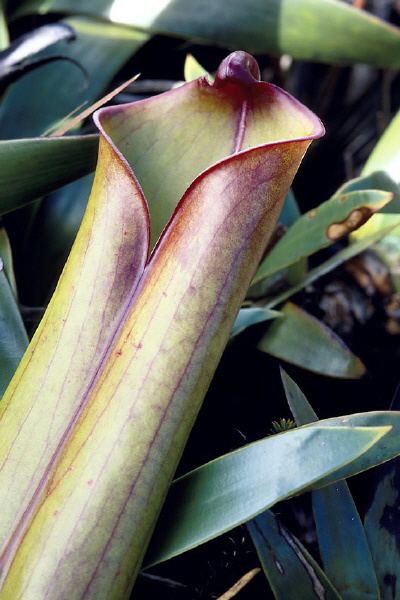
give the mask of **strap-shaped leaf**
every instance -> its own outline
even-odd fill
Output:
[[[289,532],[272,511],[267,510],[247,524],[248,529],[256,548],[259,559],[273,591],[276,600],[288,600],[295,590],[297,600],[319,600],[323,598],[327,600],[343,600],[318,564],[294,535]]]
[[[239,51],[222,62],[212,86],[202,78],[151,100],[98,111],[96,120],[101,132],[99,161],[88,209],[64,273],[46,315],[0,407],[5,435],[0,437],[0,451],[3,463],[1,491],[2,523],[4,595],[12,591],[26,600],[55,591],[60,598],[71,592],[90,598],[124,597],[131,587],[181,452],[230,332],[243,297],[277,219],[284,198],[303,155],[312,140],[324,131],[316,117],[291,97],[271,85],[258,82],[259,69],[253,58]],[[160,207],[164,198],[173,214],[143,272],[147,254],[147,214],[138,182],[131,170],[132,165],[147,196],[157,231],[169,217]],[[24,473],[14,471],[17,462],[24,464]]]
[[[274,320],[258,344],[260,350],[290,363],[295,364],[311,371],[329,376],[341,378],[355,378],[360,377],[365,373],[365,368],[359,358],[355,356],[335,333],[320,321],[293,303],[287,302],[281,310],[282,318]]]
[[[399,591],[400,563],[399,530],[400,524],[399,509],[400,487],[400,457],[379,467],[376,472],[374,490],[371,503],[366,515],[364,524],[372,555],[375,569],[377,576],[382,600],[390,600],[397,597]],[[391,408],[398,411],[400,405],[400,389],[397,388]]]
[[[92,171],[95,167],[98,139],[96,135],[88,136],[74,136],[63,138],[33,138],[21,140],[14,140],[0,141],[0,162],[2,166],[0,173],[0,215],[16,209],[57,188]]]
[[[376,212],[389,203],[393,196],[390,192],[374,190],[355,191],[344,194],[336,195],[319,206],[303,215],[294,223],[268,254],[258,269],[253,281],[255,284],[284,268],[294,263],[301,258],[307,257],[321,249],[327,247],[363,224]]]
[[[400,184],[400,151],[398,142],[400,133],[400,111],[395,116],[379,140],[368,159],[361,173],[365,176],[373,176],[376,171],[384,171],[396,184]],[[370,221],[359,230],[353,234],[356,239],[361,239],[372,234],[380,227],[384,227],[396,222],[396,216],[388,213],[383,215],[374,215]],[[400,229],[396,228],[392,233],[399,237]],[[397,185],[397,197],[399,193],[399,185]],[[393,212],[398,212],[398,210],[393,210]],[[389,210],[384,212],[392,212]]]
[[[104,94],[109,83],[134,52],[139,49],[148,38],[147,34],[97,20],[71,18],[62,22],[74,30],[76,39],[68,45],[64,44],[58,51],[71,60],[82,64],[83,72],[70,63],[64,62],[49,64],[41,69],[31,73],[19,81],[9,90],[0,107],[0,138],[28,138],[42,135],[82,105],[86,106],[91,104]],[[44,59],[57,52],[57,46],[52,49],[41,52],[39,56]]]
[[[336,450],[321,452],[316,456],[311,452],[310,459],[305,460],[305,453],[298,453],[293,473],[286,461],[280,463],[282,447],[278,453],[278,479],[284,477],[285,483],[293,489],[288,495],[319,488],[354,475],[395,457],[400,453],[400,412],[381,412],[356,414],[328,419],[259,441],[210,462],[174,481],[160,517],[145,563],[149,565],[166,560],[200,544],[249,520],[270,506],[288,496],[275,495],[276,489],[272,475],[272,455],[268,452],[264,468],[259,468],[252,458],[253,449],[262,451],[262,445],[269,449],[270,440],[278,440],[278,446],[292,439],[281,437],[310,428],[331,428],[386,427],[390,428],[382,440],[343,467],[336,469],[329,475],[323,476],[314,483],[294,492],[294,482],[306,472],[308,467],[312,469],[313,459],[321,465],[321,461],[334,460]],[[294,474],[291,482],[284,476],[288,473]],[[271,505],[266,501],[272,495]],[[349,435],[346,442],[351,443]]]
[[[376,575],[370,549],[364,528],[350,491],[345,481],[339,481],[334,484],[312,492],[312,502],[320,553],[325,571],[328,576],[344,600],[367,600],[380,597]],[[297,385],[283,370],[281,373],[287,399],[298,426],[319,420],[318,417]]]
[[[15,297],[17,298],[17,287],[14,270],[12,251],[9,239],[6,231],[4,227],[0,227],[0,256],[3,262],[4,270]]]
[[[213,0],[181,0],[153,2],[144,7],[142,3],[129,0],[81,0],[78,5],[74,0],[32,0],[23,4],[20,14],[49,11],[100,15],[113,21],[156,32],[182,36],[186,38],[205,41],[231,48],[242,48],[251,52],[281,54],[286,53],[296,58],[346,64],[362,62],[377,66],[399,67],[400,34],[398,30],[363,11],[352,8],[346,3],[335,0],[249,0],[230,0],[229,11],[224,4]]]
[[[253,518],[278,502],[296,494],[310,485],[305,482],[312,480],[317,481],[330,473],[334,474],[343,460],[352,469],[351,455],[354,451],[353,460],[371,447],[368,440],[374,430],[377,435],[380,428],[354,429],[358,433],[353,437],[349,428],[344,431],[339,428],[322,427],[314,425],[309,428],[296,429],[258,441],[208,463],[177,479],[172,485],[145,561],[146,565],[158,563],[195,547]],[[361,440],[365,433],[364,448]]]
[[[28,344],[28,338],[18,308],[17,302],[3,268],[3,264],[0,257],[0,399],[9,383],[25,351]]]
[[[393,199],[391,202],[380,209],[380,213],[396,213],[400,212],[400,187],[382,168],[382,170],[375,170],[368,174],[367,172],[359,177],[353,179],[344,183],[337,191],[335,196],[339,196],[345,194],[356,191],[379,190],[393,193]]]
[[[377,229],[370,235],[354,242],[349,245],[335,254],[329,259],[307,273],[300,281],[290,288],[274,297],[268,302],[267,307],[272,308],[277,306],[308,285],[312,283],[324,275],[330,272],[340,265],[354,256],[358,255],[376,242],[380,240],[387,235],[393,233],[396,228],[400,225],[400,217],[397,215],[392,215],[395,221],[389,224],[381,223],[377,225]],[[381,217],[381,215],[375,215],[371,220],[375,217]],[[388,215],[382,215],[383,218]]]
[[[282,313],[273,310],[255,307],[248,308],[241,308],[237,316],[231,332],[231,337],[234,337],[238,335],[248,328],[256,324],[268,321],[280,317]]]
[[[387,128],[369,157],[363,169],[363,175],[369,175],[375,171],[385,171],[395,182],[400,183],[400,150],[398,141],[400,134],[400,112],[398,112]]]

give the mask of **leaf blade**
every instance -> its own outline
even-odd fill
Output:
[[[3,166],[0,176],[0,215],[17,209],[33,201],[40,196],[54,190],[63,185],[92,171],[95,167],[98,139],[97,135],[73,136],[66,138],[34,138],[23,140],[14,140],[0,141],[0,160]]]
[[[343,600],[339,594],[320,567],[296,537],[287,530],[271,510],[267,510],[247,524],[251,536],[261,563],[273,591],[276,600],[286,600],[296,589],[296,599],[301,600],[309,600],[313,598],[331,600]]]
[[[319,426],[313,424],[309,429],[315,432],[315,437],[303,433],[306,429],[296,429],[260,440],[204,465],[176,480],[172,486],[157,527],[145,564],[150,565],[166,560],[209,540],[251,519],[276,503],[308,487],[306,480],[314,477],[318,480],[325,469],[334,471],[341,460],[351,463],[350,454],[344,459],[346,451],[342,446],[340,457],[336,454],[337,464],[333,452],[327,452],[323,464],[316,457],[317,448],[322,444],[329,448],[338,448],[337,442],[340,436],[342,443],[352,445],[356,438],[350,441],[350,435],[341,436],[337,429],[327,428],[320,432]],[[298,461],[306,456],[308,460],[301,464],[308,467],[300,469]],[[329,431],[326,437],[322,434]]]
[[[290,227],[286,233],[271,250],[261,264],[253,280],[253,285],[294,263],[299,259],[307,257],[323,248],[327,247],[363,224],[377,211],[387,204],[392,198],[392,194],[388,192],[372,190],[368,191],[356,191],[345,194],[336,195],[316,208],[303,215]]]
[[[28,345],[28,339],[15,298],[3,269],[1,267],[0,274],[0,379],[0,398],[1,398],[9,383]]]
[[[339,481],[334,484],[312,492],[312,502],[320,553],[326,574],[344,599],[353,600],[364,598],[380,598],[379,590],[371,553],[363,525],[346,481]],[[297,384],[281,369],[281,375],[288,403],[298,425],[302,425],[318,421],[318,417]],[[348,542],[349,538],[352,542],[350,548]]]
[[[67,46],[62,46],[63,55],[72,61],[81,64],[86,76],[76,67],[66,62],[49,64],[27,75],[19,81],[9,90],[0,107],[0,131],[2,139],[11,138],[28,138],[42,135],[79,106],[86,103],[90,105],[103,95],[116,73],[136,50],[140,48],[148,38],[146,34],[108,23],[95,20],[72,18],[63,20],[61,24],[73,29],[76,39]],[[45,59],[52,55],[54,51],[44,51],[38,56]]]
[[[147,8],[122,2],[118,3],[82,0],[78,8],[72,0],[54,0],[47,2],[37,0],[24,3],[22,14],[52,10],[69,13],[80,11],[84,14],[100,15],[113,21],[155,32],[208,42],[230,48],[241,48],[254,53],[288,54],[296,58],[340,64],[351,64],[355,62],[365,62],[375,66],[398,67],[400,37],[397,29],[361,10],[357,10],[343,3],[332,0],[269,0],[267,5],[259,0],[250,0],[244,4],[238,0],[230,3],[229,11],[209,0],[161,2]],[[307,26],[307,37],[303,32],[303,27],[299,27],[299,22]]]
[[[290,363],[295,364],[311,371],[333,377],[346,378],[358,378],[364,374],[365,368],[359,358],[355,356],[333,332],[316,319],[295,304],[288,301],[281,310],[283,317],[273,322],[257,345],[258,349]]]

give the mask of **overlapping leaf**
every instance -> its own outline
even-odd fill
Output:
[[[374,431],[378,434],[379,428],[354,429],[358,432],[353,438],[350,428],[322,427],[314,425],[309,428],[303,428],[268,437],[208,463],[175,480],[171,488],[145,561],[147,565],[163,561],[197,546],[251,519],[276,503],[298,493],[309,486],[305,481],[314,479],[316,484],[331,471],[333,478],[341,461],[346,462],[351,473],[352,467],[351,453],[362,455],[370,445],[367,441]],[[361,449],[363,430],[366,436],[364,450]],[[373,445],[370,451],[374,453]]]
[[[343,600],[318,564],[295,536],[291,534],[271,511],[266,511],[247,524],[261,563],[273,591],[276,600],[287,600],[296,589],[296,600],[311,600],[323,598],[327,600]]]
[[[400,113],[398,113],[389,125],[373,150],[364,167],[362,174],[365,176],[373,176],[377,172],[383,172],[397,184],[397,198],[399,193],[400,175],[400,148],[399,144],[400,120]],[[362,239],[372,234],[379,229],[397,222],[397,215],[389,214],[376,215],[365,225],[358,231],[353,234],[355,239]],[[400,229],[397,228],[391,233],[399,237]],[[393,212],[398,212],[398,210],[393,210]],[[389,210],[384,212],[392,212]]]
[[[30,73],[12,87],[4,98],[0,108],[0,135],[2,139],[13,138],[27,138],[42,135],[51,127],[55,125],[83,103],[91,104],[104,94],[108,85],[118,71],[135,51],[140,48],[148,38],[146,34],[134,31],[121,26],[84,19],[67,19],[63,22],[73,30],[76,37],[68,46],[63,45],[62,49],[63,55],[82,65],[83,72],[70,63],[49,64],[34,72]],[[41,52],[39,57],[44,59],[59,51],[57,44],[53,49]]]
[[[300,281],[283,292],[271,298],[267,304],[267,308],[272,308],[281,304],[293,295],[322,276],[330,272],[343,263],[362,252],[387,235],[393,233],[396,228],[400,225],[400,217],[395,214],[395,222],[388,224],[379,224],[376,230],[370,235],[362,238],[350,244],[346,247],[338,252],[332,257],[308,272]],[[374,215],[379,217],[381,215]]]
[[[78,5],[74,0],[32,0],[24,3],[20,14],[35,12],[58,12],[100,15],[113,21],[154,32],[181,36],[230,48],[242,48],[248,51],[258,53],[288,54],[301,59],[346,64],[361,62],[383,67],[398,67],[400,63],[399,55],[400,41],[399,30],[361,10],[352,9],[347,3],[334,0],[264,0],[230,1],[228,11],[224,4],[213,0],[158,0],[145,4],[128,0],[81,0]]]
[[[257,283],[263,279],[294,263],[302,257],[306,257],[335,242],[363,224],[377,211],[387,204],[393,197],[392,193],[375,190],[367,191],[354,191],[347,193],[337,194],[329,200],[298,218],[285,234],[272,249],[261,264],[254,278],[253,283]]]
[[[96,135],[88,136],[74,136],[63,138],[34,138],[22,140],[6,141],[0,141],[0,161],[2,166],[0,174],[0,215],[16,209],[57,188],[92,171],[95,167],[98,139]]]
[[[339,481],[334,484],[312,492],[312,501],[320,554],[326,573],[344,600],[379,598],[379,589],[370,549],[362,523],[346,481]],[[318,418],[299,387],[286,373],[282,371],[282,378],[288,402],[297,424],[301,425],[317,421]],[[348,543],[351,538],[352,544]]]
[[[18,308],[16,299],[5,274],[2,262],[0,258],[0,358],[0,399],[3,394],[21,359],[25,351],[28,344],[28,339]]]
[[[386,427],[390,428],[382,440],[343,467],[333,470],[331,474],[318,478],[312,485],[306,485],[302,491],[316,489],[354,475],[397,456],[400,451],[400,413],[383,411],[331,418],[256,442],[225,456],[221,457],[194,470],[175,481],[171,487],[145,561],[149,565],[166,560],[200,544],[252,518],[273,504],[298,492],[294,492],[294,483],[318,462],[320,469],[322,462],[334,460],[338,444],[330,453],[328,441],[324,451],[316,455],[311,452],[309,460],[302,462],[303,454],[297,453],[296,461],[302,461],[291,470],[291,465],[285,461],[281,464],[283,445],[295,440],[291,435],[301,430],[316,429],[332,430],[332,436],[341,427],[347,431],[355,428]],[[273,477],[276,465],[271,462],[272,454],[266,456],[265,469],[259,468],[254,460],[253,452],[269,451],[275,444],[278,449],[276,466],[277,480]],[[286,485],[290,485],[292,491],[287,495],[275,495],[277,482],[283,477]],[[351,444],[350,434],[342,438]],[[285,478],[288,473],[293,474],[293,478]],[[273,496],[270,504],[267,500]],[[260,488],[265,478],[265,485]]]
[[[12,83],[25,74],[48,63],[62,60],[66,60],[80,68],[80,64],[61,54],[58,55],[54,54],[45,58],[36,58],[35,55],[45,48],[52,46],[63,40],[70,40],[74,38],[74,33],[72,29],[65,24],[59,24],[55,23],[45,25],[25,34],[14,40],[10,46],[0,52],[0,91],[1,93]]]
[[[263,308],[253,307],[247,308],[242,308],[239,312],[231,332],[231,337],[235,337],[241,333],[250,326],[274,319],[281,316],[281,312]]]
[[[374,566],[377,576],[382,600],[389,600],[396,597],[398,590],[398,583],[400,575],[399,561],[400,557],[399,532],[400,465],[400,457],[379,467],[375,473],[374,488],[370,505],[367,512],[364,523],[373,558]],[[400,392],[398,388],[392,403],[392,410],[398,410],[400,405]]]

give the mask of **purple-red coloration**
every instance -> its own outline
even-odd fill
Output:
[[[222,61],[216,73],[214,85],[217,88],[222,87],[226,82],[235,83],[241,85],[250,85],[260,81],[260,70],[257,62],[253,56],[243,51],[237,51],[232,53]]]
[[[202,78],[156,98],[126,106],[103,109],[94,116],[100,132],[100,151],[95,184],[85,221],[87,230],[80,231],[82,249],[95,238],[93,261],[100,264],[95,251],[103,233],[110,242],[107,216],[123,240],[113,250],[118,259],[128,224],[141,235],[134,284],[128,296],[118,303],[115,320],[105,342],[75,386],[71,387],[59,433],[48,443],[48,429],[41,427],[49,458],[47,464],[30,459],[35,477],[27,491],[24,481],[17,490],[21,498],[16,513],[20,520],[18,528],[6,533],[3,593],[26,600],[50,597],[65,599],[73,588],[74,598],[96,600],[127,597],[182,450],[228,338],[230,329],[278,216],[281,205],[308,145],[324,131],[318,119],[298,102],[274,86],[259,82],[260,73],[255,59],[244,52],[234,52],[222,62],[213,85],[204,86]],[[17,390],[24,401],[28,390],[46,389],[48,407],[60,400],[57,385],[65,390],[58,364],[49,377],[40,370],[42,364],[36,356],[38,366]],[[148,216],[145,195],[153,209],[153,224],[159,220],[154,242],[165,227],[153,252],[148,259]],[[73,349],[79,349],[86,325],[81,325],[82,306],[95,307],[97,298],[84,296],[76,311],[78,341]],[[74,281],[66,287],[65,272],[57,293],[67,308],[75,292]],[[54,342],[63,367],[63,347],[52,329],[48,338]],[[102,229],[94,226],[100,204],[106,212]],[[71,324],[71,314],[58,311],[56,323]],[[11,470],[25,457],[20,450],[7,463]],[[76,242],[70,264],[81,274],[76,264],[80,246]],[[108,288],[99,292],[109,310],[117,307],[108,301]],[[132,216],[125,214],[133,200],[139,205]],[[166,215],[156,212],[160,206],[169,208]],[[43,401],[35,405],[28,396],[29,402],[43,412]],[[30,440],[32,428],[26,428],[26,439]],[[97,318],[103,331],[101,313]]]

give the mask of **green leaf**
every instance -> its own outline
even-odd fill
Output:
[[[379,190],[392,193],[393,199],[390,203],[383,206],[380,210],[381,213],[400,213],[400,186],[383,170],[378,170],[368,174],[364,174],[345,183],[339,188],[334,196],[338,196],[356,191]]]
[[[372,554],[381,594],[382,600],[392,600],[398,597],[400,576],[400,546],[399,542],[400,520],[399,502],[400,498],[400,458],[396,458],[390,462],[379,467],[375,472],[374,491],[371,503],[365,517],[364,525]],[[392,407],[397,410],[399,406],[399,390],[397,390]]]
[[[365,368],[361,361],[352,353],[336,334],[321,322],[296,305],[288,302],[281,309],[283,316],[272,323],[258,344],[258,349],[283,360],[314,372],[328,376],[342,378],[358,378],[364,374]]]
[[[291,412],[296,422],[297,426],[300,426],[312,423],[318,421],[318,417],[309,403],[306,397],[300,388],[290,376],[281,367],[280,369],[281,377],[285,392],[285,395]]]
[[[73,64],[79,69],[80,65],[69,58],[61,54],[37,58],[35,55],[39,53],[44,49],[53,46],[61,41],[69,41],[74,39],[74,32],[68,25],[61,23],[49,23],[28,32],[13,40],[9,47],[0,52],[0,89],[3,91],[9,85],[25,74],[48,63],[62,60],[66,60]]]
[[[253,280],[255,284],[301,259],[307,257],[321,249],[327,247],[363,224],[377,211],[387,204],[393,197],[392,193],[375,190],[368,191],[356,191],[343,194],[338,194],[314,209],[301,216],[271,250],[261,264]]]
[[[379,598],[379,591],[371,553],[360,517],[347,484],[343,480],[334,484],[312,492],[312,499],[314,516],[317,532],[319,549],[325,572],[344,600],[369,600],[373,598]],[[319,419],[298,386],[285,372],[281,371],[282,379],[290,408],[298,425],[303,425]]]
[[[34,306],[40,306],[48,302],[49,291],[53,291],[72,246],[84,214],[93,181],[93,175],[89,175],[67,185],[46,197],[40,204],[34,218],[26,244],[28,250],[24,266],[25,284],[30,290],[29,300]]]
[[[392,459],[400,454],[400,412],[394,411],[377,411],[373,412],[360,413],[339,417],[335,417],[318,422],[318,425],[323,425],[335,427],[341,426],[346,427],[360,427],[379,426],[386,425],[392,427],[386,436],[383,444],[377,444],[372,451],[368,451],[361,456],[352,463],[351,468],[346,466],[336,472],[332,475],[322,479],[309,489],[319,489],[324,486],[352,476],[362,472],[372,467]]]
[[[35,138],[29,139],[0,141],[0,162],[2,166],[0,174],[0,215],[17,209],[45,194],[54,190],[63,185],[92,171],[95,167],[98,143],[98,135],[74,136],[62,138]]]
[[[277,600],[287,600],[292,597],[295,589],[296,600],[310,600],[323,598],[327,600],[342,600],[342,598],[317,563],[307,551],[297,538],[286,529],[272,511],[268,510],[247,524],[251,536],[264,571]]]
[[[8,236],[6,231],[4,227],[0,227],[0,257],[3,263],[4,269],[6,275],[14,295],[17,299],[17,286],[14,272],[12,252]]]
[[[312,492],[313,511],[315,520],[320,554],[325,572],[341,595],[344,600],[367,600],[379,598],[379,589],[371,553],[360,517],[346,482],[337,482],[337,483]]]
[[[292,189],[290,189],[285,200],[282,211],[279,218],[279,222],[286,227],[290,227],[301,215],[298,204]]]
[[[365,527],[372,554],[380,588],[382,600],[390,600],[397,598],[400,573],[399,522],[400,471],[400,462],[398,458],[379,468],[377,475],[377,484],[371,505],[365,517]]]
[[[147,5],[129,0],[81,0],[79,4],[72,0],[34,0],[24,3],[19,14],[53,12],[90,14],[154,32],[172,35],[232,48],[239,48],[256,53],[288,54],[299,59],[341,64],[351,64],[355,62],[363,62],[376,66],[397,68],[400,64],[400,35],[397,29],[361,10],[357,10],[338,0],[268,0],[267,4],[264,0],[231,0],[228,11],[224,3],[207,0],[176,0],[172,2],[160,0]]]
[[[277,318],[281,316],[281,312],[268,309],[255,307],[248,308],[241,308],[231,331],[231,338],[237,336],[249,327],[256,324]]]
[[[382,440],[348,464],[319,479],[301,491],[311,491],[360,473],[400,455],[400,412],[381,411],[331,418],[261,440],[200,467],[180,478],[172,485],[152,542],[145,565],[149,565],[166,560],[223,533],[231,528],[249,520],[269,507],[259,508],[273,494],[277,492],[272,475],[278,472],[278,478],[292,472],[282,453],[282,445],[277,453],[277,459],[281,467],[272,471],[271,454],[266,457],[265,464],[254,462],[253,446],[258,453],[258,444],[270,451],[269,440],[276,439],[310,428],[321,429],[342,427],[347,430],[355,428],[386,427],[390,428]],[[307,447],[296,458],[295,477],[306,475],[317,460],[317,456],[311,451],[309,461]],[[318,452],[318,461],[323,462],[333,460],[336,450],[340,449],[339,444],[329,452],[329,444],[324,447],[324,452]],[[350,437],[345,438],[346,442],[351,442]],[[259,481],[261,485],[266,482],[260,491]],[[284,499],[279,497],[276,502]]]
[[[276,503],[300,492],[314,482],[337,470],[341,463],[347,463],[351,470],[351,461],[371,447],[372,436],[377,434],[380,429],[370,428],[360,429],[320,427],[315,425],[304,428],[294,429],[281,434],[271,436],[216,459],[194,470],[175,481],[172,486],[162,512],[145,564],[149,565],[166,560],[201,544],[251,519]]]
[[[76,39],[68,45],[62,45],[62,54],[72,60],[78,61],[86,72],[88,81],[77,67],[67,62],[49,64],[29,74],[12,86],[0,106],[0,133],[2,138],[22,138],[35,137],[43,134],[83,103],[91,104],[103,94],[112,79],[135,51],[140,48],[149,37],[145,34],[112,24],[80,19],[67,19],[63,22],[75,31]],[[55,46],[50,50],[44,51],[39,55],[43,58],[55,53],[59,46]]]
[[[186,82],[192,81],[198,78],[198,77],[209,76],[209,74],[207,70],[203,68],[201,64],[189,53],[186,57],[184,67],[184,78]]]
[[[18,308],[15,297],[13,293],[1,264],[0,279],[0,397],[2,396],[10,381],[28,345],[28,339]]]
[[[400,149],[399,145],[400,125],[400,112],[398,112],[381,137],[371,154],[361,174],[367,176],[373,175],[375,171],[382,171],[398,185],[400,182]],[[378,229],[389,225],[396,222],[396,217],[391,214],[385,214],[381,215],[374,215],[370,221],[353,235],[354,239],[361,239],[372,234]],[[391,233],[397,237],[400,237],[400,228],[398,228]],[[400,201],[393,207],[393,212],[399,212],[395,207],[399,207]],[[390,209],[384,212],[390,213]],[[400,186],[397,185],[397,191]]]
[[[368,159],[363,169],[362,174],[369,175],[376,171],[385,171],[387,175],[391,177],[395,182],[400,183],[400,146],[399,142],[400,132],[400,110],[393,119],[378,142]]]
[[[400,217],[397,215],[391,215],[395,221],[389,224],[381,225],[369,236],[356,241],[350,244],[345,248],[341,250],[329,259],[310,271],[300,282],[269,300],[267,304],[267,308],[272,308],[282,303],[299,291],[333,270],[348,260],[364,251],[375,243],[394,231],[400,224]],[[381,215],[374,215],[375,218]]]

